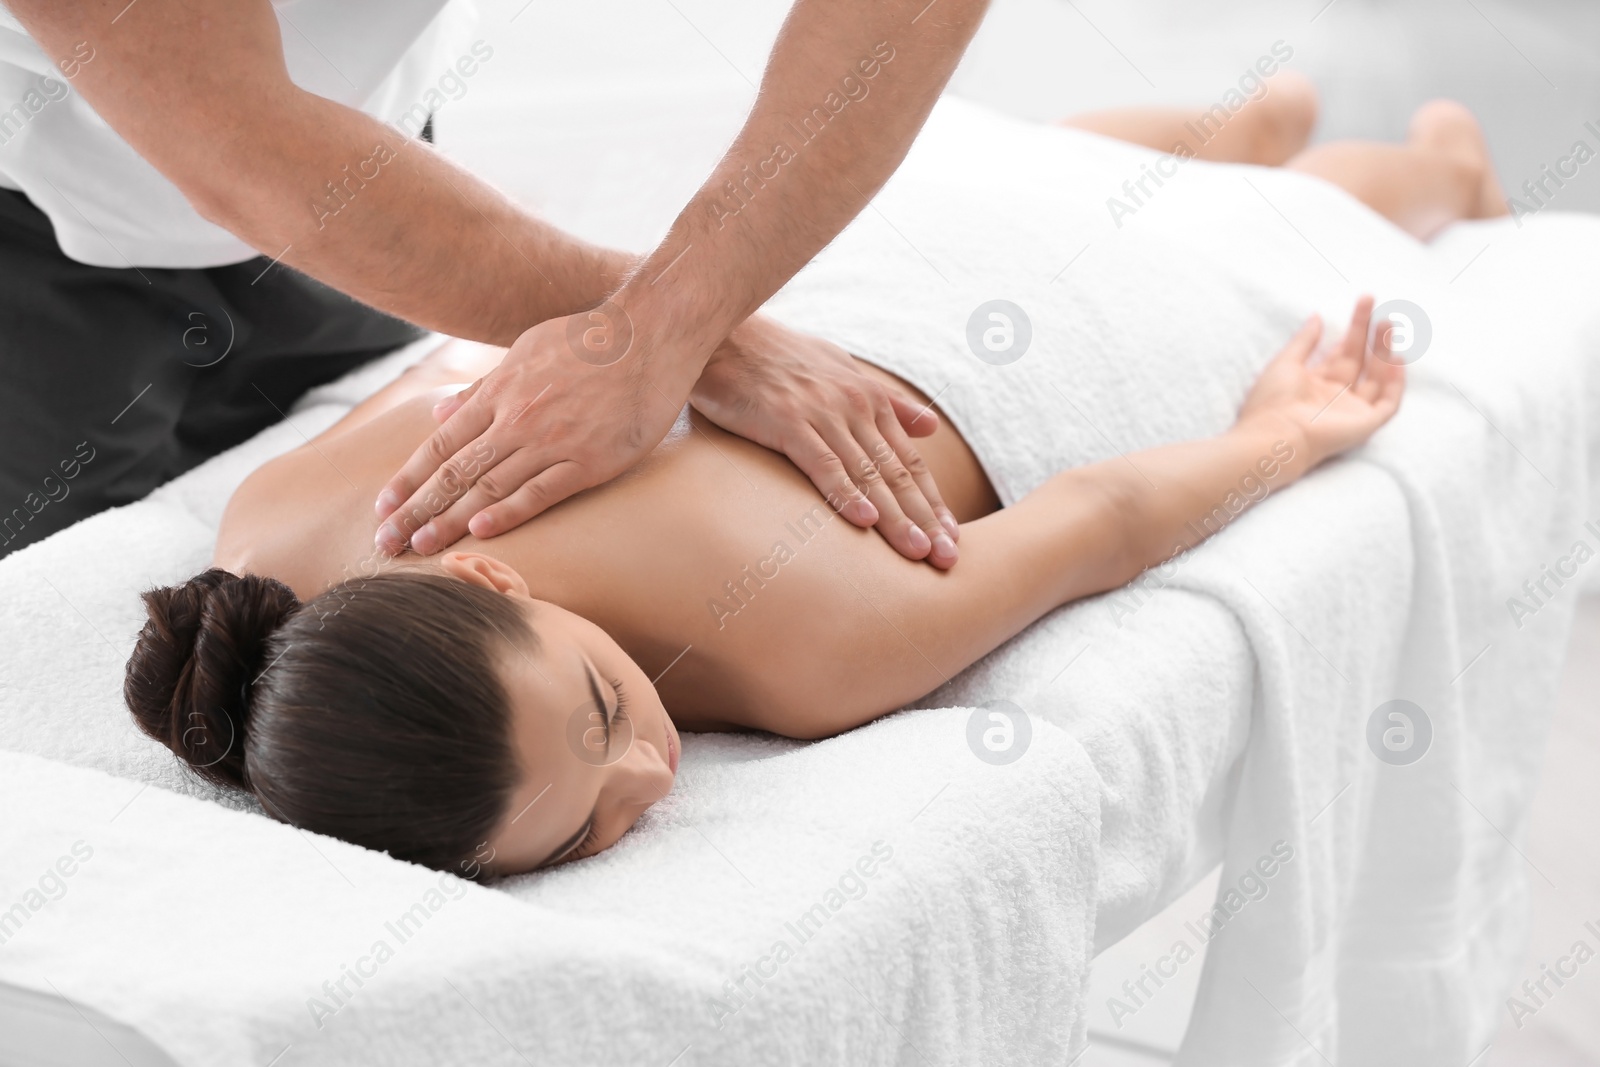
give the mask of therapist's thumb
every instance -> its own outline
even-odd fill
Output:
[[[923,404],[891,388],[889,392],[890,401],[897,419],[909,437],[925,437],[935,432],[939,425],[939,416],[931,404]]]

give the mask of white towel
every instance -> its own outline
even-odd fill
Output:
[[[1090,958],[1098,810],[1093,771],[1071,738],[1041,722],[1022,761],[996,768],[974,759],[965,742],[967,712],[893,717],[824,746],[734,738],[690,738],[678,788],[619,849],[498,891],[197,799],[21,754],[0,753],[0,804],[11,814],[0,831],[0,980],[93,1007],[139,1030],[184,1065],[345,1064],[671,1062],[730,1063],[1061,1062],[1082,1033],[1081,982]],[[50,877],[65,856],[72,873]]]
[[[1594,299],[1600,219],[1568,217],[1460,225],[1434,249],[1417,243],[1334,187],[1298,172],[1160,161],[1158,154],[1104,138],[1007,120],[946,100],[934,128],[862,219],[775,300],[772,311],[902,375],[933,396],[963,432],[1008,503],[1063,467],[1226,428],[1260,368],[1314,309],[1338,333],[1360,291],[1422,307],[1432,341],[1414,365],[1402,414],[1367,447],[1269,501],[1218,538],[1154,575],[1153,583],[1204,593],[1237,617],[1254,658],[1256,690],[1249,747],[1227,822],[1224,931],[1213,944],[1182,1061],[1199,1064],[1273,1064],[1324,1057],[1362,1063],[1468,1063],[1498,1030],[1497,1002],[1520,948],[1525,862],[1514,845],[1531,796],[1576,590],[1548,587],[1535,616],[1511,612],[1507,600],[1581,541],[1600,549],[1600,526],[1586,527],[1595,406],[1584,407],[1600,336]],[[1106,836],[1116,840],[1115,811],[1141,831],[1122,846],[1148,862],[1103,863],[1102,913],[1121,897],[1165,902],[1179,849],[1151,850],[1150,828],[1183,826],[1200,794],[1178,803],[1149,770],[1170,755],[1092,743],[1106,730],[1126,741],[1128,732],[1085,709],[1084,675],[1035,694],[1027,706],[1083,737],[1107,781],[1132,774],[1141,794],[1112,793]],[[1383,762],[1367,742],[1368,719],[1395,698],[1418,704],[1432,723],[1431,751],[1410,767]],[[1014,362],[972,344],[971,316],[998,299],[1023,309],[1031,344]],[[1226,710],[1170,691],[1156,714],[1188,719],[1186,736],[1217,738],[1198,718]],[[1079,649],[1113,652],[1092,622],[1052,649],[1058,664]],[[1124,679],[1172,647],[1155,642],[1115,653]],[[1164,170],[1178,173],[1133,202],[1121,182]],[[1114,631],[1140,599],[1125,591],[1103,599]],[[966,679],[935,697],[967,703],[984,687]]]
[[[295,1062],[588,1061],[684,1057],[680,1062],[1065,1062],[1081,1042],[1086,959],[1183,890],[1227,848],[1223,886],[1236,886],[1280,839],[1295,852],[1216,935],[1186,1055],[1193,1064],[1310,1062],[1343,1056],[1353,1062],[1466,1063],[1490,1030],[1518,926],[1519,861],[1489,822],[1516,840],[1571,602],[1558,598],[1513,630],[1502,601],[1576,536],[1585,504],[1583,371],[1596,346],[1596,327],[1569,297],[1594,286],[1594,221],[1543,215],[1527,228],[1462,226],[1445,247],[1424,251],[1341,194],[1301,176],[1190,164],[1117,231],[1103,201],[1154,155],[1092,136],[1023,126],[945,103],[892,187],[772,308],[939,392],[943,369],[965,375],[939,397],[1011,500],[1055,467],[1224,427],[1257,369],[1311,307],[1342,320],[1359,289],[1409,296],[1433,314],[1436,336],[1401,415],[1368,449],[1266,502],[1130,604],[1127,590],[1058,611],[923,703],[965,706],[1006,696],[1034,713],[1034,743],[1021,762],[990,768],[966,746],[967,710],[898,716],[817,746],[738,737],[690,739],[675,797],[606,856],[449,903],[453,936],[411,942],[319,1030],[309,1000],[363,955],[435,875],[215,805],[56,765],[5,757],[0,792],[28,817],[0,828],[0,907],[9,906],[78,838],[106,845],[0,952],[0,980],[79,999],[141,1028],[186,1064]],[[0,745],[211,796],[174,773],[170,755],[134,732],[120,701],[120,671],[140,618],[136,590],[203,567],[225,496],[250,467],[322,427],[403,355],[142,502],[95,518],[2,562]],[[714,1026],[725,991],[880,838],[894,856],[768,986]],[[1409,768],[1379,766],[1365,743],[1367,716],[1394,695],[1438,709],[1433,751]],[[975,363],[964,341],[972,308],[999,297],[1029,309],[1036,348],[1007,368]],[[1513,323],[1532,354],[1503,368],[1490,358]],[[1482,637],[1497,644],[1457,679]],[[1414,896],[1384,892],[1397,876]]]
[[[0,746],[61,760],[0,754],[0,810],[22,815],[0,821],[0,981],[92,1007],[139,1030],[184,1065],[427,1064],[459,1059],[495,1064],[643,1061],[717,1063],[1063,1061],[1084,1036],[1083,990],[1093,946],[1100,804],[1097,776],[1077,743],[1040,720],[1020,761],[991,767],[968,747],[969,708],[894,717],[819,745],[743,736],[687,735],[678,785],[616,848],[588,861],[489,888],[461,884],[369,851],[271,822],[242,800],[187,777],[164,748],[136,732],[120,699],[121,669],[141,621],[137,590],[182,579],[206,563],[225,497],[252,467],[317,432],[416,354],[412,350],[314,394],[282,425],[127,507],[92,518],[0,563],[0,599],[16,608],[0,621],[5,686],[0,689]],[[59,894],[39,882],[79,840],[92,852]],[[394,922],[420,902],[429,913],[424,934]]]

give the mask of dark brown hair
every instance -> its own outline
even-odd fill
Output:
[[[281,581],[211,569],[178,586],[154,589],[143,595],[149,617],[126,669],[124,696],[141,728],[211,782],[249,790],[273,817],[428,866],[475,877],[480,867],[468,860],[498,824],[519,775],[513,744],[509,699],[498,669],[514,643],[530,653],[538,641],[523,612],[509,597],[442,574],[408,571],[348,580],[303,605]]]

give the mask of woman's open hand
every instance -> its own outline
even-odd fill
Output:
[[[1383,323],[1371,345],[1367,344],[1374,298],[1365,295],[1358,300],[1348,330],[1335,349],[1323,360],[1314,360],[1323,329],[1320,317],[1313,314],[1279,355],[1263,370],[1240,411],[1238,421],[1273,420],[1289,423],[1308,449],[1310,466],[1364,442],[1397,412],[1404,389],[1405,367],[1390,355],[1391,324]]]
[[[930,435],[938,426],[937,414],[863,372],[843,349],[818,338],[792,331],[769,319],[755,315],[740,326],[712,357],[690,395],[691,405],[722,428],[786,455],[818,487],[833,508],[858,527],[874,527],[901,555],[945,569],[956,563],[958,527],[910,438]]]

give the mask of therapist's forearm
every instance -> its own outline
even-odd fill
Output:
[[[764,302],[853,219],[899,165],[981,21],[988,0],[884,0],[796,0],[769,60],[757,103],[727,155],[676,220],[666,239],[640,266],[616,298],[632,319],[642,357],[680,361],[656,373],[677,381],[694,381],[713,345]]]
[[[282,128],[296,132],[268,153],[241,144],[239,166],[217,169],[231,177],[225,185],[186,188],[201,212],[262,252],[368,304],[431,329],[506,347],[535,323],[593,306],[622,283],[638,257],[587,243],[534,216],[433,149],[364,114],[305,92],[293,91],[282,104]]]

